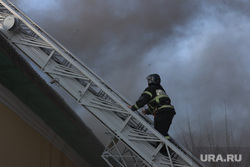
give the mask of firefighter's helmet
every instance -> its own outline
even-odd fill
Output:
[[[148,76],[147,77],[148,84],[160,84],[161,80],[159,75],[157,74],[151,74]]]

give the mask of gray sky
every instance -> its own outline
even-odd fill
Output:
[[[189,114],[193,132],[197,131],[200,124],[203,129],[211,125],[212,120],[214,130],[223,129],[219,132],[224,133],[224,120],[226,111],[232,132],[237,142],[244,131],[243,146],[250,146],[249,140],[249,128],[250,92],[250,72],[249,68],[250,60],[250,1],[246,0],[131,0],[122,1],[114,0],[43,0],[42,4],[39,0],[11,0],[44,29],[78,57],[108,83],[131,101],[135,101],[146,86],[146,76],[151,73],[159,73],[162,78],[162,84],[171,98],[177,113],[170,131],[173,135],[175,130],[186,129],[187,114]]]

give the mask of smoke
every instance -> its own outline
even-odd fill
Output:
[[[214,121],[220,131],[224,125],[225,112],[235,135],[241,136],[244,127],[250,127],[248,122],[250,105],[249,100],[250,93],[249,82],[250,71],[248,65],[250,61],[249,53],[250,49],[250,25],[249,21],[250,9],[250,2],[243,0],[234,1],[230,0],[195,1],[172,0],[168,1],[160,0],[149,1],[151,0],[139,1],[129,0],[125,1],[109,0],[104,1],[82,0],[74,0],[70,1],[64,0],[44,1],[42,6],[37,0],[11,1],[26,12],[35,22],[52,35],[113,87],[133,102],[137,99],[146,86],[145,77],[151,73],[159,73],[162,78],[162,83],[172,100],[177,112],[171,130],[172,134],[175,129],[184,128],[188,112],[194,132],[200,129],[196,126],[200,121],[202,127],[210,126],[210,118]],[[245,146],[250,146],[246,136],[244,142]]]

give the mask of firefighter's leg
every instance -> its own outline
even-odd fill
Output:
[[[161,133],[166,139],[170,140],[170,135],[169,137],[168,131],[172,122],[173,117],[174,115],[169,113],[166,111],[167,112],[162,112],[155,116],[155,129]],[[164,155],[167,155],[167,152],[166,147],[161,147],[163,148],[159,151]],[[171,148],[170,150],[169,148],[170,152],[172,152]]]

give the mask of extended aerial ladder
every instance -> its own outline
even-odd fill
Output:
[[[175,142],[171,142],[163,137],[160,133],[153,128],[151,120],[136,112],[131,111],[127,106],[128,101],[108,85],[75,56],[43,30],[19,9],[8,0],[0,0],[0,35],[6,38],[12,47],[35,64],[45,74],[51,79],[51,84],[55,84],[59,86],[75,99],[78,103],[88,111],[102,123],[107,129],[110,136],[110,140],[105,149],[102,156],[109,166],[134,167],[148,166],[157,167],[164,167],[168,166],[175,167],[195,167],[204,166],[201,162],[186,149]],[[167,156],[162,155],[160,151],[162,147],[166,147],[168,154]],[[160,143],[157,145],[154,143]]]

